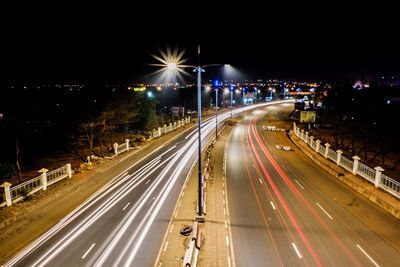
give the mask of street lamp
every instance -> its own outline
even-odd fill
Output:
[[[218,138],[218,94],[219,86],[220,84],[218,80],[215,80],[214,83],[216,96],[215,99],[216,118],[216,141]]]
[[[164,71],[165,77],[170,78],[171,74],[178,75],[176,76],[180,77],[180,73],[186,74],[181,68],[185,67],[194,69],[193,72],[197,72],[197,94],[198,116],[198,215],[199,217],[203,216],[202,205],[202,183],[201,146],[201,73],[205,72],[204,68],[214,66],[222,66],[222,64],[211,64],[200,66],[200,46],[198,46],[198,66],[188,65],[180,65],[185,61],[181,59],[183,53],[179,54],[177,58],[171,56],[167,56],[162,59],[157,57],[154,57],[163,64],[150,64],[154,66],[159,66],[164,67],[159,71]]]
[[[162,59],[155,56],[153,57],[163,64],[150,64],[153,66],[160,66],[164,68],[156,72],[163,71],[166,78],[170,78],[171,74],[181,77],[179,73],[188,74],[180,68],[194,68],[193,72],[197,72],[197,104],[198,126],[198,146],[199,144],[198,153],[198,215],[199,217],[203,216],[202,197],[202,187],[201,164],[201,73],[206,71],[203,69],[207,67],[218,66],[222,66],[222,64],[211,64],[200,66],[200,46],[198,46],[197,53],[199,62],[197,66],[189,65],[181,65],[186,60],[182,60],[183,53],[180,53],[176,58],[172,55],[168,56],[168,55]]]
[[[230,102],[231,106],[231,120],[233,117],[232,111],[233,107],[233,94],[234,88],[231,84],[230,89],[231,104]]]

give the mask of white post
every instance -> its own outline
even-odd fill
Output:
[[[325,144],[325,148],[326,148],[324,157],[327,158],[328,158],[328,153],[330,145],[331,144],[327,143]]]
[[[0,185],[0,192],[2,193],[3,197],[3,198],[6,202],[7,207],[12,205],[12,200],[11,195],[10,188],[12,184],[8,183],[9,182],[4,182],[4,183]]]
[[[309,132],[305,132],[305,141],[308,145],[308,138]]]
[[[314,137],[312,136],[310,136],[310,146],[312,149],[312,145]]]
[[[172,131],[172,123],[170,121],[169,126],[169,130]]]
[[[359,164],[360,157],[358,157],[357,155],[352,157],[354,161],[353,166],[353,174],[356,175],[357,175],[358,168]]]
[[[374,168],[376,170],[375,177],[375,187],[377,187],[378,188],[380,184],[381,180],[381,172],[385,170],[379,166],[378,166]]]
[[[167,126],[165,125],[163,127],[164,129],[164,133],[167,133]]]
[[[304,133],[304,128],[303,130],[302,128],[301,133],[300,139],[303,140],[305,139],[303,139]]]
[[[68,163],[67,162],[66,167],[68,175],[68,178],[71,178],[72,176],[72,170],[71,165],[72,164]]]
[[[335,151],[337,152],[337,157],[336,164],[339,165],[340,165],[341,157],[342,153],[344,153],[340,150]]]
[[[158,127],[158,134],[160,137],[162,133],[161,132],[161,127]]]
[[[38,171],[41,175],[42,190],[47,190],[47,175],[48,169],[42,168],[42,169]]]
[[[174,131],[177,127],[177,124],[175,120],[174,125]]]
[[[320,139],[316,140],[316,149],[315,149],[317,153],[319,153],[319,149],[321,141],[319,140]]]
[[[114,152],[117,157],[118,154],[118,144],[116,143],[114,143],[113,148],[114,148]]]
[[[129,151],[129,139],[127,139],[125,140],[126,146],[126,150]]]

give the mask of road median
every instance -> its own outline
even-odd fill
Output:
[[[202,166],[207,169],[202,171],[206,178],[205,182],[206,212],[204,219],[204,223],[196,223],[197,211],[198,181],[197,164],[193,165],[191,171],[186,180],[177,202],[176,206],[159,252],[155,266],[182,266],[188,262],[194,263],[198,266],[230,266],[232,262],[230,255],[230,247],[228,227],[229,227],[229,218],[228,211],[226,207],[226,197],[224,165],[224,157],[226,142],[231,132],[232,126],[222,126],[219,130],[225,129],[215,143],[211,139],[205,147],[210,153],[203,153]],[[192,234],[189,236],[182,235],[181,230],[190,227],[197,230],[197,235]],[[196,243],[192,240],[195,235]],[[204,172],[209,170],[209,174]],[[225,125],[230,124],[227,121]],[[194,246],[197,242],[198,246]],[[209,162],[210,165],[205,164]]]

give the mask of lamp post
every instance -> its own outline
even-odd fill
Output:
[[[214,66],[222,66],[222,64],[211,64],[200,66],[200,46],[198,46],[198,66],[188,65],[181,65],[180,63],[184,61],[174,60],[176,61],[168,62],[167,59],[161,62],[164,64],[152,64],[155,66],[160,66],[164,67],[163,70],[167,71],[167,73],[178,75],[180,71],[183,72],[182,67],[194,68],[193,72],[197,72],[197,89],[198,121],[198,216],[201,217],[203,216],[202,197],[202,168],[201,159],[202,161],[201,152],[201,73],[205,72],[204,68]]]
[[[215,105],[216,113],[216,141],[218,138],[218,118],[217,120],[218,116],[218,90],[220,89],[216,88],[215,90],[216,96],[216,100],[214,101],[216,101]]]
[[[243,87],[242,90],[243,106],[245,106],[245,87]]]
[[[231,109],[231,120],[233,118],[233,114],[232,113],[233,113],[232,108],[233,110],[233,86],[230,86],[230,92],[231,104],[230,102]]]

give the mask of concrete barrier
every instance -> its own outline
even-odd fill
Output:
[[[189,244],[186,250],[186,252],[183,261],[183,267],[188,267],[197,266],[198,257],[200,248],[201,240],[201,231],[199,228],[197,220],[194,224],[192,232],[189,237]]]

